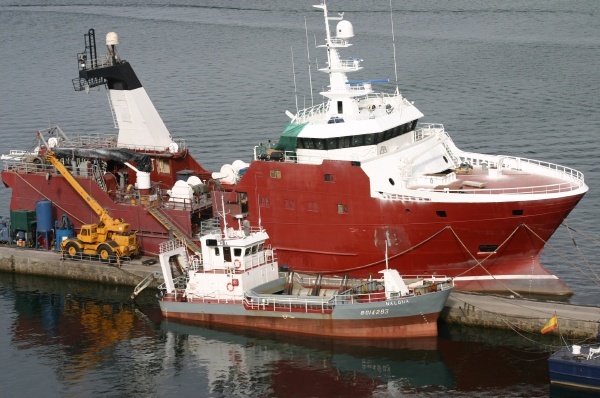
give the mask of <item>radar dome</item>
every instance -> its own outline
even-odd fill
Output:
[[[354,37],[353,27],[351,23],[350,22],[346,20],[342,20],[337,24],[336,29],[336,37],[342,39],[348,39]]]
[[[119,43],[118,37],[117,33],[113,32],[109,32],[106,36],[106,45],[118,45]]]

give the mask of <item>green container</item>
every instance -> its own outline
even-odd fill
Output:
[[[36,221],[36,210],[10,210],[11,230],[14,231],[19,230],[30,231],[32,230],[32,226]]]

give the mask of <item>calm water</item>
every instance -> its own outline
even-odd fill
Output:
[[[139,297],[137,306],[129,302],[130,288],[101,286],[0,273],[0,386],[3,396],[128,396],[172,396],[184,394],[201,397],[328,397],[467,396],[490,397],[500,396],[529,397],[560,396],[561,391],[550,390],[547,363],[548,351],[560,342],[541,336],[521,336],[511,333],[460,327],[442,330],[439,338],[416,339],[374,344],[270,335],[261,333],[209,328],[163,321],[153,293],[147,291]]]
[[[107,31],[119,33],[121,57],[130,61],[174,137],[185,138],[195,158],[212,171],[236,159],[250,160],[252,146],[278,136],[287,120],[284,110],[296,111],[293,64],[296,72],[298,106],[311,105],[304,19],[307,23],[315,103],[322,101],[318,94],[327,83],[325,75],[314,71],[326,61],[323,52],[314,48],[314,38],[323,41],[322,15],[312,9],[310,1],[177,1],[165,6],[158,1],[141,0],[133,2],[105,1],[99,6],[87,0],[26,1],[0,0],[0,153],[33,147],[36,130],[57,124],[68,133],[113,132],[105,91],[75,93],[70,81],[77,76],[76,54],[84,49],[83,34],[95,27],[100,47]],[[49,284],[5,277],[0,285],[0,325],[5,329],[1,339],[0,392],[12,391],[14,395],[157,395],[197,391],[199,396],[322,396],[349,395],[350,391],[360,396],[437,395],[441,391],[456,394],[490,396],[516,391],[514,396],[544,396],[548,394],[544,353],[535,343],[533,359],[518,348],[526,338],[497,346],[489,342],[506,340],[462,331],[423,347],[370,348],[309,342],[304,344],[269,338],[161,324],[157,316],[148,318],[127,302],[130,290],[59,282]],[[486,153],[500,153],[543,160],[573,167],[585,173],[590,191],[566,221],[576,232],[561,227],[542,254],[545,265],[576,290],[571,302],[598,305],[600,178],[598,134],[600,130],[600,3],[595,0],[564,1],[393,1],[400,90],[425,114],[424,122],[443,123],[460,148]],[[365,58],[365,69],[351,78],[394,78],[388,1],[329,1],[331,12],[345,11],[355,30],[354,46],[343,54]],[[9,190],[0,188],[0,215],[8,215]],[[499,352],[502,358],[492,373],[490,356]],[[148,298],[149,313],[157,315],[153,298]],[[470,340],[464,344],[459,337],[466,333]]]

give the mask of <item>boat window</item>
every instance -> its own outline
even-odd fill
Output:
[[[335,175],[331,174],[325,174],[324,176],[324,180],[327,182],[334,182],[335,180]]]
[[[365,135],[357,135],[352,137],[352,146],[355,147],[362,146],[364,145],[364,141]]]
[[[231,248],[229,247],[223,247],[223,249],[224,261],[229,262],[233,261],[232,260],[231,253]]]
[[[236,257],[240,257],[242,253],[242,249],[240,248],[234,248],[234,256]]]
[[[338,141],[337,137],[335,138],[329,138],[325,141],[327,141],[327,150],[331,150],[339,148],[338,147]]]
[[[261,251],[265,250],[264,249],[264,243],[260,243],[258,246],[258,250]]]
[[[246,248],[245,250],[245,254],[246,256],[250,254],[251,252],[251,248]]]
[[[523,210],[521,209],[516,209],[512,211],[512,214],[516,216],[524,215],[523,214]]]
[[[498,246],[499,245],[480,245],[479,248],[479,252],[494,252],[497,250]]]
[[[341,137],[339,138],[340,148],[346,148],[350,147],[350,137]]]
[[[447,217],[446,211],[442,211],[438,210],[437,212],[436,210],[436,214],[439,216],[437,217]]]
[[[348,212],[348,208],[346,204],[338,204],[337,206],[338,210],[338,214],[347,214]]]
[[[258,246],[256,245],[255,244],[252,248],[252,253],[255,254],[257,252]]]
[[[375,145],[385,141],[405,134],[415,129],[417,124],[417,119],[409,122],[378,133],[361,134],[352,136],[338,137],[333,137],[325,139],[309,138],[298,138],[297,143],[297,148],[306,149],[331,150],[343,148],[356,147],[367,145]],[[342,123],[345,121],[338,116],[333,116],[328,120],[328,124]]]
[[[337,101],[337,105],[338,111],[339,114],[343,114],[343,102],[341,101]]]
[[[220,252],[219,247],[215,247],[214,250],[215,257],[216,256],[220,256]]]

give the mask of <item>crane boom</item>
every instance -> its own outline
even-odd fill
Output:
[[[61,161],[57,158],[53,152],[49,152],[45,157],[67,181],[73,188],[84,200],[93,211],[98,215],[100,223],[105,225],[107,230],[117,232],[129,232],[129,224],[125,223],[120,218],[114,219],[110,216],[109,212],[104,208],[93,198],[87,192]]]

